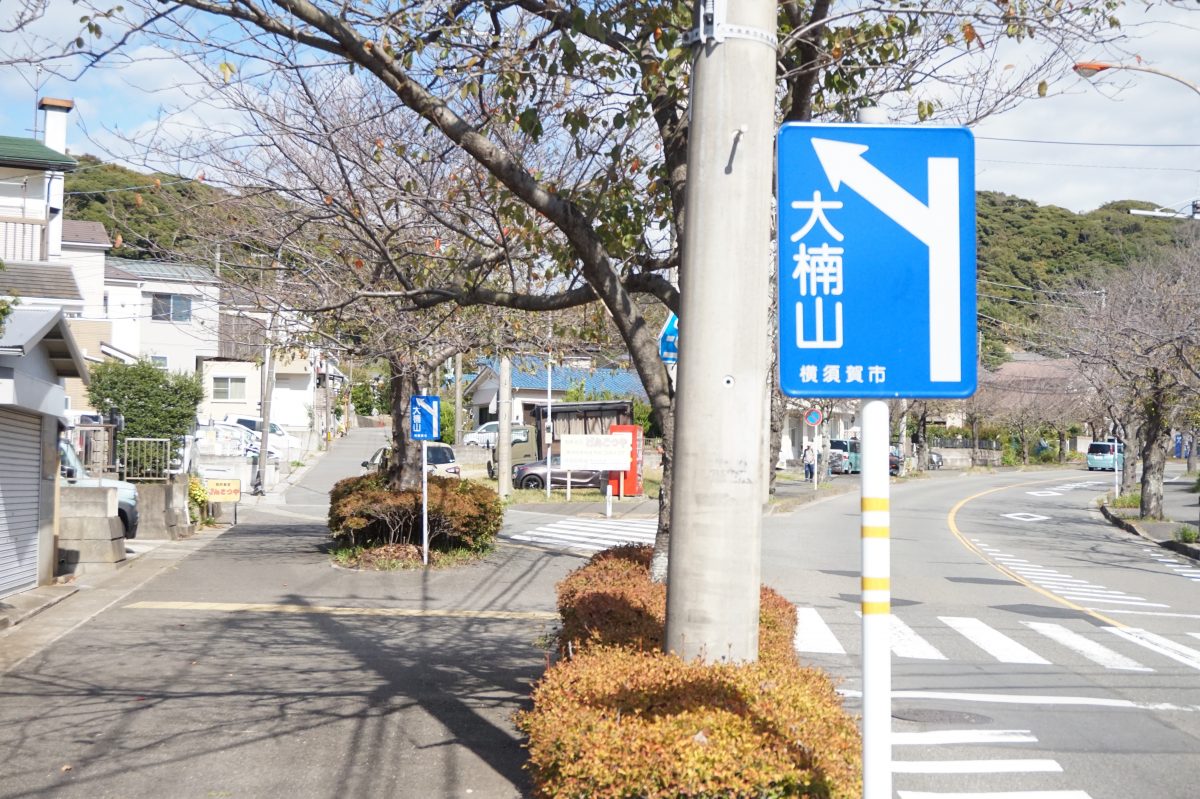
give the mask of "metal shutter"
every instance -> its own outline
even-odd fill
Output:
[[[40,437],[41,417],[0,409],[0,598],[35,587],[37,578],[41,459]]]

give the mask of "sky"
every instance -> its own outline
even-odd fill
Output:
[[[1188,11],[1154,8],[1148,14],[1137,0],[1119,14],[1130,39],[1124,53],[1093,53],[1091,59],[1157,68],[1199,88],[1194,89],[1166,77],[1129,70],[1109,70],[1091,81],[1069,74],[1049,97],[1026,102],[1012,110],[975,125],[977,189],[1009,193],[1045,205],[1058,205],[1080,213],[1116,200],[1142,200],[1170,210],[1183,210],[1200,197],[1200,84],[1200,7]],[[189,103],[182,87],[196,83],[190,69],[145,46],[119,68],[95,71],[74,84],[42,75],[41,95],[75,100],[67,142],[72,154],[93,153],[107,160],[128,155],[131,146],[114,132],[134,137],[153,129],[163,109],[184,106],[191,125],[213,126],[214,117]],[[0,135],[32,136],[38,75],[30,68],[0,67]],[[79,7],[63,3],[58,14],[44,22],[46,32],[61,41],[78,27]]]

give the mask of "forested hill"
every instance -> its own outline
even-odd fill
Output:
[[[977,196],[978,281],[980,328],[983,333],[985,362],[994,363],[1001,358],[1005,344],[1023,348],[1029,330],[1037,326],[1039,310],[1048,304],[1061,304],[1069,295],[1055,293],[1057,289],[1070,291],[1097,278],[1110,270],[1123,268],[1152,249],[1172,243],[1181,224],[1197,224],[1189,221],[1131,215],[1130,208],[1153,209],[1152,203],[1129,201],[1113,202],[1081,215],[1056,206],[1044,206],[1009,195],[982,191]]]
[[[145,174],[118,165],[103,163],[93,155],[78,156],[79,167],[75,172],[67,174],[65,182],[65,214],[68,219],[101,222],[115,245],[110,256],[132,259],[211,259],[210,249],[197,239],[194,214],[220,196],[219,190],[207,186],[200,180],[161,173]]]
[[[995,192],[980,192],[977,197],[979,307],[986,362],[993,363],[1002,358],[1006,345],[1022,347],[1030,328],[1037,326],[1039,308],[1063,299],[1054,290],[1069,290],[1101,275],[1104,271],[1123,267],[1155,247],[1171,243],[1180,225],[1199,223],[1130,215],[1129,208],[1153,209],[1151,203],[1128,201],[1112,202],[1084,215]],[[219,191],[194,180],[163,174],[144,174],[85,156],[80,157],[80,170],[66,176],[68,218],[102,222],[115,242],[119,234],[122,244],[111,252],[118,257],[209,260],[212,247],[194,232],[200,211],[221,196]]]

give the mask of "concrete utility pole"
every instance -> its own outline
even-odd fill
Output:
[[[680,333],[674,479],[668,583],[666,649],[688,659],[741,662],[757,659],[763,464],[768,354],[776,46],[776,3],[772,0],[702,0],[696,4],[695,28],[686,40],[696,48],[691,93],[686,218],[682,248]]]
[[[511,401],[512,390],[511,361],[508,356],[503,356],[500,361],[498,407],[499,423],[496,445],[497,449],[497,466],[498,492],[501,499],[505,499],[512,493],[512,470],[511,459],[512,425]]]
[[[455,406],[454,421],[454,442],[457,446],[461,441],[463,429],[462,417],[463,391],[462,354],[459,353],[455,355],[455,393],[454,398]]]

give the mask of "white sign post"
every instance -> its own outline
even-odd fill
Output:
[[[892,795],[891,722],[888,414],[884,398],[966,398],[976,389],[974,143],[968,129],[874,125],[822,125],[787,123],[778,137],[779,325],[780,383],[785,395],[809,398],[862,397],[861,504],[863,679],[863,799],[890,799]],[[904,307],[903,321],[893,325],[896,306]]]
[[[619,471],[621,475],[621,493],[623,493],[623,474],[631,468],[633,439],[630,432],[620,432],[607,435],[560,435],[560,466],[567,471],[568,501],[570,494],[571,470],[576,469]],[[606,482],[606,517],[611,517],[612,492],[611,485]]]
[[[415,441],[421,441],[422,451],[422,511],[423,565],[429,565],[428,496],[428,468],[427,449],[428,441],[437,439],[440,434],[440,398],[436,396],[412,396],[410,400],[410,438]]]

